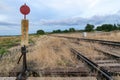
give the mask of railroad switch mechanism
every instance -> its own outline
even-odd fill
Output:
[[[26,80],[27,74],[28,71],[27,66],[26,54],[27,52],[25,44],[22,48],[21,46],[21,53],[22,53],[18,61],[18,65],[21,59],[22,57],[23,59],[23,65],[22,70],[18,75],[16,80]]]
[[[27,60],[26,56],[28,43],[29,42],[28,39],[28,32],[29,26],[29,22],[26,18],[26,15],[29,14],[30,10],[30,8],[25,4],[20,7],[20,12],[24,15],[24,19],[21,21],[21,35],[22,33],[21,38],[21,53],[22,53],[17,63],[19,64],[19,63],[22,57],[23,59],[23,64],[22,71],[17,74],[17,76],[16,80],[26,80],[28,75],[29,75],[29,70],[27,68]]]

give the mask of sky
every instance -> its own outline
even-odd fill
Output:
[[[38,30],[41,29],[46,31],[50,31],[54,30],[59,29],[63,30],[72,27],[76,29],[84,29],[87,23],[96,25],[107,24],[116,24],[120,23],[120,0],[0,0],[0,35],[20,35],[21,33],[21,20],[23,19],[23,15],[21,14],[19,10],[21,6],[25,3],[30,7],[31,11],[29,15],[27,15],[27,19],[29,20],[29,33],[34,33]]]

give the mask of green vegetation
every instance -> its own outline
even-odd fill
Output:
[[[69,32],[74,32],[77,31],[73,28],[69,28]]]
[[[86,33],[87,32],[96,31],[103,31],[107,32],[116,30],[120,30],[120,24],[113,24],[115,25],[111,24],[104,24],[100,26],[97,26],[95,30],[94,27],[95,26],[91,24],[87,24],[85,28]]]
[[[59,29],[57,30],[53,30],[53,33],[59,33],[63,32]]]
[[[31,37],[29,39],[29,44],[35,44],[35,43]],[[36,37],[35,34],[34,36]]]
[[[15,46],[20,45],[21,37],[19,36],[15,36],[17,37],[0,37],[0,55],[5,53],[8,52],[8,49]],[[33,38],[39,36],[37,35],[30,35],[29,38],[29,42],[30,44],[34,44],[34,42]]]
[[[48,33],[43,30],[37,30],[36,34],[38,35],[42,35],[52,33],[67,33],[71,32],[75,32],[77,31],[73,28],[69,28],[67,31],[67,29],[63,30],[57,29],[59,30],[53,30],[52,32],[48,32]]]
[[[38,30],[37,33],[37,35],[41,35],[45,34],[44,30]]]
[[[67,29],[63,30],[57,29],[59,30],[53,30],[52,34],[53,33],[67,33],[71,32],[75,32],[77,31],[73,28],[69,28],[67,31]]]
[[[95,28],[95,25],[91,24],[88,24],[86,25],[84,30],[76,30],[73,28],[66,29],[64,30],[59,30],[61,29],[54,30],[51,32],[44,32],[44,30],[39,30],[35,33],[38,35],[48,34],[55,33],[65,33],[78,32],[88,32],[99,31],[103,31],[107,32],[116,30],[120,30],[120,24],[105,24],[98,26]]]
[[[9,51],[5,48],[0,48],[0,54],[4,54],[5,53]]]
[[[116,30],[120,30],[120,24],[105,24],[98,26],[95,28],[95,25],[91,24],[88,24],[86,25],[84,30],[76,30],[73,28],[71,28],[63,30],[57,29],[58,30],[54,30],[51,32],[46,33],[48,32],[44,32],[44,30],[39,30],[35,33],[38,35],[40,35],[52,33],[65,33],[78,32],[88,32],[99,31],[103,31],[107,32]]]
[[[18,37],[0,37],[0,54],[3,54],[9,51],[7,50],[12,47],[20,44],[20,38]]]
[[[87,24],[85,28],[85,31],[88,32],[94,31],[94,25],[88,24]]]
[[[120,30],[120,25],[118,24],[116,25],[115,23],[114,25],[110,24],[104,24],[102,25],[97,27],[96,30],[99,31],[104,31],[108,32],[109,31]]]

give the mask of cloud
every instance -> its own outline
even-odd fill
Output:
[[[0,21],[6,21],[7,20],[7,16],[5,15],[0,15]]]
[[[92,1],[94,0],[89,0],[91,4],[90,3],[90,8],[92,8],[96,6],[96,5],[100,3],[101,0],[96,0]]]
[[[0,22],[0,26],[18,26],[20,24],[14,23],[4,22]]]
[[[1,1],[0,4],[0,12],[11,11],[12,9],[12,7],[5,3],[3,2],[5,1]]]
[[[64,25],[62,26],[68,25],[66,26],[77,25],[85,25],[89,23],[92,24],[96,25],[107,24],[116,24],[120,23],[120,15],[118,15],[119,11],[118,13],[112,15],[100,16],[94,16],[90,18],[86,18],[78,17],[71,18],[62,20],[41,20],[40,24],[45,25],[62,25],[60,26]]]
[[[17,23],[3,22],[0,21],[0,35],[16,35],[20,34],[20,27],[18,26],[21,26]]]

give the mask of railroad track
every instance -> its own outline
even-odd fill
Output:
[[[69,77],[73,76],[71,77],[76,76],[76,77],[80,76],[78,77],[83,76],[81,77],[85,76],[83,77],[87,76],[94,77],[92,76],[97,77],[97,79],[101,80],[105,79],[103,80],[113,80],[113,78],[112,78],[110,73],[102,67],[98,66],[99,65],[90,60],[79,52],[72,48],[71,47],[71,52],[75,54],[77,57],[79,59],[83,61],[87,64],[93,69],[91,70],[95,70],[96,72],[95,74],[94,71],[92,75],[91,76],[87,68],[84,68],[87,66],[83,67],[75,68],[59,69],[51,69],[37,70],[31,70],[27,73],[29,73],[28,76],[32,76],[31,75],[34,77],[38,77],[43,76],[41,77],[46,76],[44,77],[48,76],[52,76],[50,77],[56,76],[67,77],[65,76]],[[19,72],[15,71],[13,71],[9,73],[10,78],[11,77],[19,75],[20,71]],[[98,75],[96,75],[97,72]]]
[[[28,70],[28,76],[39,77],[53,77],[57,76],[62,77],[74,77],[72,76],[76,77],[80,76],[79,77],[81,76],[84,77],[89,76],[93,77],[96,75],[94,74],[90,75],[87,68],[85,67],[80,67],[78,68],[66,68],[68,69],[62,68],[48,69],[34,70]],[[21,71],[17,71],[13,70],[15,71],[11,71],[9,74],[10,77],[14,77],[20,74]]]
[[[114,52],[114,54],[110,52],[104,51],[100,49],[94,48],[96,51],[101,52],[114,58],[118,60],[120,60],[120,55],[119,54],[115,54]]]
[[[110,41],[102,40],[90,39],[81,38],[80,40],[82,40],[92,42],[98,42],[98,43],[107,45],[116,46],[120,47],[120,42]]]
[[[68,76],[66,77],[71,76],[78,76],[76,77],[81,76],[92,76],[96,77],[97,76],[97,78],[102,78],[99,80],[104,80],[102,79],[107,80],[113,80],[111,73],[110,73],[104,68],[98,65],[98,64],[102,64],[102,61],[101,63],[99,62],[94,62],[89,59],[76,50],[72,48],[71,47],[71,52],[75,54],[77,57],[79,59],[83,61],[88,65],[92,68],[91,69],[95,70],[96,72],[96,73],[92,72],[94,73],[90,75],[89,71],[88,70],[88,69],[82,67],[76,68],[62,69],[50,69],[44,70],[46,69],[42,70],[29,70],[28,73],[29,73],[28,76],[32,76],[31,75],[34,77],[47,76],[53,76],[51,77],[56,76],[63,76],[61,77]],[[19,72],[17,71],[13,71],[9,73],[9,77],[10,75],[11,77],[19,75],[20,71]],[[69,37],[63,37],[65,38],[72,39],[83,40],[80,38],[73,38]],[[94,42],[100,42],[98,41],[91,41]],[[114,43],[111,45],[115,44],[119,44],[117,43]],[[113,55],[111,56],[117,57],[119,56],[115,56]],[[96,74],[97,73],[98,73],[98,77]],[[88,41],[90,40],[86,40],[84,41]],[[108,54],[110,53],[105,53]],[[108,45],[110,45],[109,43]]]
[[[78,56],[76,57],[81,59],[91,67],[97,71],[98,71],[98,72],[102,77],[103,79],[108,80],[113,80],[113,78],[112,78],[110,73],[108,72],[106,72],[108,71],[103,68],[99,66],[95,63],[86,57],[84,56],[79,52],[72,48],[71,47],[71,52],[72,52],[76,55]],[[99,78],[100,78],[100,77],[99,76]],[[101,78],[101,80],[102,80],[102,79]]]
[[[100,66],[106,69],[107,71],[108,69],[108,72],[112,74],[114,76],[119,75],[120,77],[120,56],[116,54],[112,54],[111,52],[104,51],[96,48],[94,49],[99,52],[104,54],[104,55],[108,56],[108,59],[103,60],[105,59],[101,60],[95,60],[94,62]]]
[[[51,35],[51,36],[64,38],[70,39],[74,39],[81,40],[89,42],[97,42],[101,44],[114,46],[120,47],[120,42],[113,41],[101,40],[93,39],[81,38],[73,37],[61,36]]]

